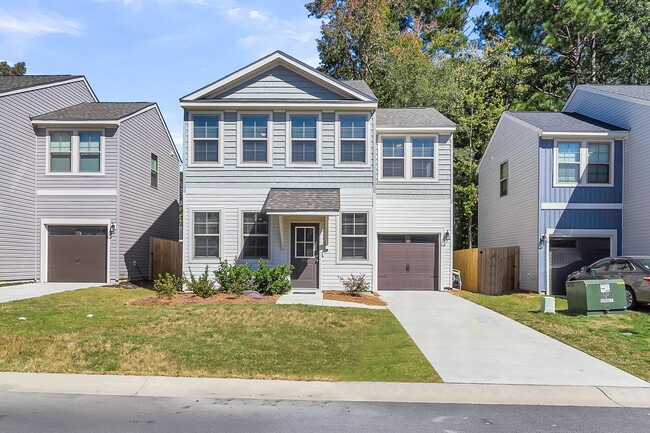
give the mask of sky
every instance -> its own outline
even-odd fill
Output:
[[[100,101],[149,101],[158,103],[177,146],[182,146],[182,112],[178,99],[276,50],[281,50],[313,66],[319,63],[315,40],[320,36],[320,21],[309,17],[303,0],[15,0],[0,0],[0,59],[12,63],[26,61],[28,74],[62,74],[85,75]]]

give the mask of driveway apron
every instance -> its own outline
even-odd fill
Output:
[[[493,311],[446,292],[386,292],[381,293],[389,308],[445,382],[458,383],[599,386],[617,386],[650,387],[647,382]]]
[[[25,284],[18,284],[14,285],[0,286],[0,303],[8,302],[18,300],[38,297],[46,295],[84,288],[106,285],[106,283],[27,283]]]

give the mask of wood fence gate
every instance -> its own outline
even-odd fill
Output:
[[[151,262],[152,266],[151,279],[155,281],[159,274],[163,274],[167,273],[180,276],[182,273],[182,242],[158,238],[151,238]]]
[[[470,291],[493,295],[499,295],[511,291],[519,290],[519,246],[513,247],[489,248],[479,248],[454,251],[454,268],[460,270],[464,289]]]

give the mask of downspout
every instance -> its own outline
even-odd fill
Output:
[[[115,131],[117,151],[117,160],[116,165],[117,169],[116,184],[116,190],[117,194],[116,199],[116,222],[115,239],[116,247],[115,252],[116,256],[115,263],[115,280],[120,279],[120,271],[119,267],[120,255],[120,232],[121,224],[120,226],[121,196],[120,192],[121,178],[121,145],[120,132],[121,122]]]

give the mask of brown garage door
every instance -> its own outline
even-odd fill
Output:
[[[379,235],[378,240],[378,290],[433,290],[438,288],[437,250],[438,240],[438,235]]]
[[[107,281],[106,272],[107,236],[106,227],[84,226],[50,226],[48,242],[48,281],[53,282],[103,282]]]

